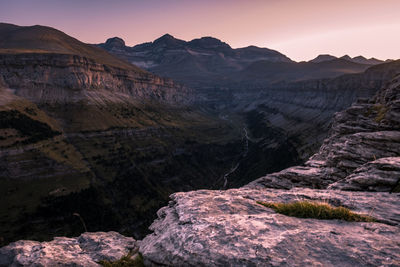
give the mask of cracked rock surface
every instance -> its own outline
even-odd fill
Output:
[[[148,265],[187,266],[396,266],[400,264],[400,194],[362,192],[351,192],[331,190],[294,189],[290,190],[264,189],[250,189],[243,188],[224,191],[204,190],[173,194],[169,206],[162,208],[158,213],[158,218],[149,228],[155,232],[149,235],[141,242],[140,251]],[[381,223],[349,222],[338,220],[328,220],[306,219],[285,216],[256,203],[257,200],[272,202],[288,202],[301,199],[325,201],[338,206],[345,206],[358,213],[371,214]]]
[[[22,240],[12,243],[0,249],[0,266],[80,266],[84,267],[99,266],[98,262],[104,260],[115,261],[126,255],[131,251],[137,249],[137,242],[132,238],[124,236],[116,232],[94,232],[90,233],[84,233],[78,237],[74,238],[60,237],[56,237],[53,241],[47,242],[42,242]]]

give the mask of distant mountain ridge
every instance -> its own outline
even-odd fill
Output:
[[[273,62],[293,62],[288,57],[274,50],[252,46],[236,49],[231,48],[228,44],[218,39],[211,37],[204,37],[187,41],[182,40],[175,38],[172,35],[166,34],[154,41],[141,44],[131,47],[125,46],[123,40],[117,37],[111,38],[102,44],[98,44],[98,46],[117,56],[126,60],[138,66],[163,76],[177,78],[178,82],[186,79],[178,79],[188,76],[192,76],[193,72],[202,77],[207,77],[210,75],[221,74],[238,71],[246,67],[252,62],[260,60],[265,60]]]
[[[290,82],[311,79],[334,78],[344,74],[359,73],[364,71],[372,65],[383,63],[383,61],[361,57],[351,58],[347,56],[340,58],[329,55],[320,55],[315,59],[308,62],[296,62],[279,52],[271,49],[252,46],[234,49],[224,42],[213,37],[204,37],[188,41],[178,39],[169,34],[165,34],[152,42],[143,43],[132,47],[126,46],[124,41],[118,37],[111,38],[98,46],[119,57],[149,71],[161,76],[168,77],[202,91],[216,87],[231,88],[237,85],[250,87],[259,86],[259,84],[268,85],[280,82]]]
[[[368,59],[363,56],[350,57],[349,55],[345,55],[339,58],[328,54],[323,54],[319,55],[315,58],[307,62],[318,63],[335,60],[336,59],[343,59],[354,63],[370,65],[382,64],[383,63],[393,61],[389,59],[384,61],[385,60],[381,60],[374,58],[370,58]]]
[[[229,57],[233,60],[243,61],[250,60],[268,60],[278,62],[291,62],[292,60],[277,51],[271,49],[252,46],[241,48],[233,49],[226,43],[214,37],[203,37],[191,40],[192,41],[186,41],[178,39],[169,34],[165,34],[154,41],[136,45],[132,47],[126,46],[124,41],[118,37],[109,38],[105,43],[97,45],[107,50],[115,52],[120,49],[131,54],[121,55],[133,63],[136,59],[139,63],[141,58],[140,54],[144,49],[148,50],[152,50],[153,54],[157,52],[165,51],[171,49],[181,49],[186,50],[186,52],[192,55],[198,52],[206,50],[210,51],[213,50],[218,53],[222,53],[224,57]],[[153,59],[157,59],[154,56]]]

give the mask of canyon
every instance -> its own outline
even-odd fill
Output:
[[[336,114],[330,134],[318,152],[303,166],[293,167],[261,178],[241,188],[225,190],[201,190],[171,194],[169,204],[157,212],[158,217],[150,227],[151,233],[139,242],[112,232],[85,233],[77,238],[58,238],[50,242],[18,241],[0,249],[0,264],[15,266],[22,264],[34,265],[43,263],[62,266],[73,263],[79,266],[96,266],[100,259],[114,260],[122,252],[134,251],[136,257],[142,257],[144,266],[301,266],[305,265],[342,266],[397,266],[400,262],[400,240],[399,185],[400,142],[398,138],[400,121],[400,77],[398,74],[371,99],[354,103],[350,108]],[[290,203],[297,200],[318,201],[348,208],[356,212],[375,217],[373,222],[354,222],[291,217],[279,214],[257,202],[262,201]],[[71,259],[67,257],[59,258],[56,249],[80,255]],[[354,138],[362,138],[361,142],[350,142]],[[366,155],[352,160],[351,155]],[[337,163],[334,167],[328,164],[335,159]],[[371,148],[375,156],[368,157]],[[110,246],[116,252],[110,255]]]
[[[216,38],[206,37],[186,42],[166,34],[153,42],[127,47],[121,38],[112,38],[99,45],[85,44],[57,30],[42,26],[23,27],[7,24],[0,24],[0,55],[0,245],[9,245],[0,249],[0,265],[37,264],[96,266],[100,260],[114,261],[130,252],[140,253],[147,265],[187,266],[232,265],[260,266],[267,260],[269,265],[296,265],[306,253],[311,253],[309,264],[376,265],[395,265],[399,263],[399,162],[400,152],[399,61],[380,61],[375,59],[319,57],[311,62],[295,62],[277,51],[252,46],[235,50]],[[293,218],[278,214],[255,201],[288,202],[299,198],[325,202],[363,213],[372,213],[379,222],[348,222]],[[59,259],[54,251],[61,250],[82,257]],[[340,242],[357,244],[357,248],[345,251]],[[364,256],[369,245],[379,249]],[[51,238],[55,236],[77,236],[85,231],[79,238]],[[298,252],[290,259],[284,255],[293,250]],[[295,249],[291,239],[302,245]],[[37,241],[15,241],[20,239],[32,239]]]

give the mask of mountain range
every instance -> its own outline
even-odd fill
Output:
[[[343,55],[345,56],[340,57],[340,59],[342,59],[356,63],[360,64],[373,65],[379,64],[392,61],[392,60],[389,59],[385,60],[385,61],[374,58],[370,58],[368,59],[362,56],[351,57],[347,55]],[[317,63],[335,60],[339,58],[337,57],[327,54],[321,54],[323,55],[319,55],[315,58],[309,61],[310,62]]]
[[[384,62],[373,58],[368,60],[361,56],[353,58],[346,56],[339,58],[327,55],[322,55],[308,62],[294,62],[286,56],[274,50],[252,46],[234,49],[221,40],[211,37],[205,37],[188,41],[177,39],[168,34],[166,34],[152,42],[145,43],[130,47],[126,46],[124,41],[120,38],[116,37],[108,39],[105,43],[97,45],[113,54],[149,71],[165,77],[169,77],[192,87],[203,89],[215,85],[232,87],[233,84],[242,83],[266,83],[271,84],[284,81],[294,81],[323,78],[333,78],[345,74],[362,72],[372,65]]]

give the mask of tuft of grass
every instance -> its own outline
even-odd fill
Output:
[[[375,121],[378,123],[382,121],[385,117],[388,110],[388,109],[385,105],[379,104],[376,105],[372,107],[374,108],[372,108],[376,113]]]
[[[112,262],[104,260],[100,261],[99,264],[105,267],[142,267],[146,266],[144,264],[142,255],[139,253],[136,257],[132,258],[132,253],[128,253],[127,255],[116,261]]]
[[[274,210],[278,213],[293,217],[304,218],[327,219],[336,219],[348,221],[353,222],[376,222],[376,219],[370,216],[355,213],[348,209],[343,207],[333,207],[327,203],[304,201],[299,201],[287,203],[272,203],[257,201],[257,203]]]

